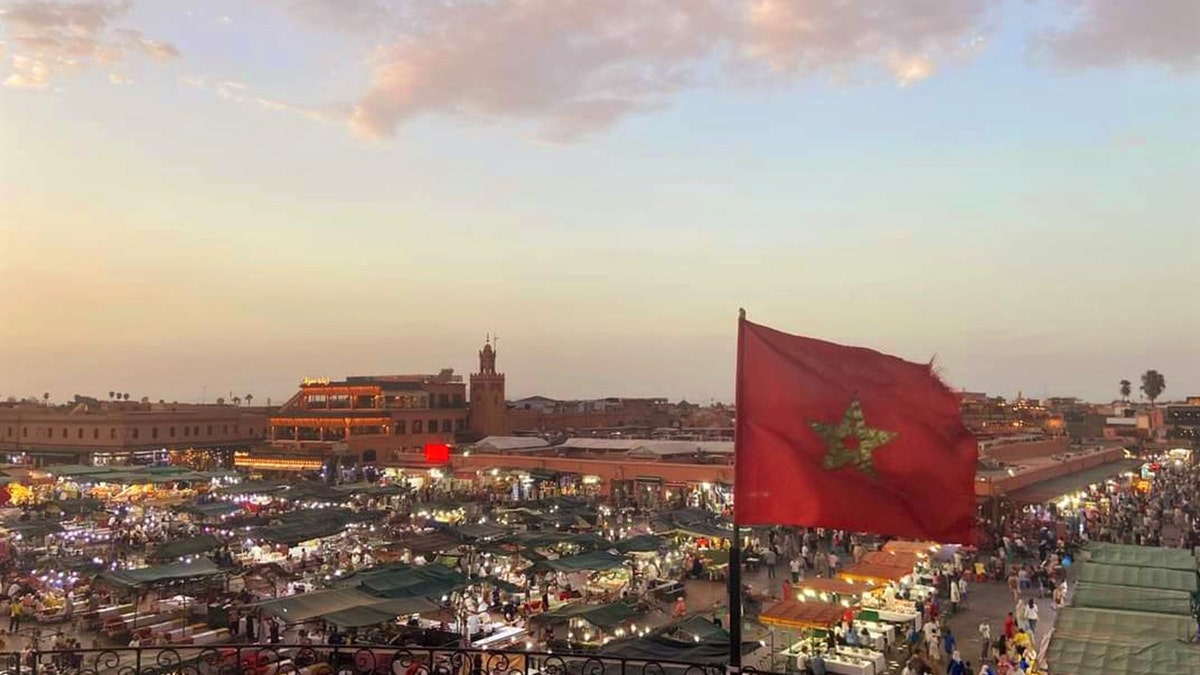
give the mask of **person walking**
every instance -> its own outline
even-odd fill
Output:
[[[19,631],[22,618],[23,608],[20,599],[14,597],[10,601],[10,610],[9,633],[14,635]]]
[[[767,568],[767,573],[768,579],[776,579],[776,574],[777,554],[774,548],[772,547],[766,550],[763,557],[764,562]]]
[[[799,557],[793,557],[789,562],[789,567],[791,576],[791,580],[793,584],[799,583],[801,580],[801,561]]]
[[[1038,620],[1039,609],[1033,598],[1029,599],[1027,607],[1025,611],[1026,621],[1029,627],[1029,631],[1031,635],[1036,635],[1036,628]]]
[[[957,614],[961,597],[960,587],[955,580],[951,579],[949,584],[950,588],[951,615]]]
[[[978,630],[982,643],[980,660],[982,661],[987,659],[991,645],[992,638],[990,625],[985,621],[979,624]]]

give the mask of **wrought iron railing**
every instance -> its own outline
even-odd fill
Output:
[[[179,645],[167,647],[128,647],[50,651],[0,652],[0,675],[722,675],[726,669],[725,663],[702,663],[545,652],[355,645],[267,645],[189,646]],[[759,672],[750,667],[743,667],[744,672]]]

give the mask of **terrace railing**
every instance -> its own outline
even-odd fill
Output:
[[[125,647],[60,651],[0,652],[0,675],[724,675],[726,664],[617,658],[596,655],[543,652],[356,645],[263,645],[193,646],[180,645],[167,647]],[[742,671],[752,673],[767,672],[744,666]]]

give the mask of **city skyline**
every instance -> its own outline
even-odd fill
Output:
[[[178,3],[0,0],[0,379],[0,395],[67,397],[113,390],[183,402],[232,392],[282,402],[301,377],[471,370],[486,331],[500,335],[499,368],[509,373],[509,398],[631,396],[732,400],[736,310],[783,330],[937,363],[954,389],[1107,401],[1150,368],[1166,375],[1165,400],[1200,394],[1200,127],[1198,5],[1166,0],[1147,12],[1121,0],[891,3],[704,1],[681,7],[637,0],[416,3],[377,0]]]

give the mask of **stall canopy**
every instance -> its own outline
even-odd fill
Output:
[[[256,495],[264,495],[276,493],[286,488],[286,484],[275,481],[250,481],[220,488],[222,494],[233,496]]]
[[[1112,586],[1137,587],[1181,591],[1195,593],[1199,587],[1197,573],[1194,569],[1189,571],[1101,564],[1094,562],[1087,562],[1079,566],[1078,582],[1083,583],[1091,583]]]
[[[437,610],[439,606],[424,598],[418,597],[391,599],[374,596],[357,589],[345,588],[296,595],[264,602],[258,605],[262,611],[289,622],[300,622],[318,618],[327,620],[344,627],[358,627],[376,625],[393,620],[399,616]]]
[[[589,553],[552,560],[545,560],[534,564],[532,569],[537,570],[549,569],[566,572],[591,571],[601,571],[618,568],[624,565],[626,561],[624,557],[607,551],[594,551]]]
[[[108,571],[101,574],[99,578],[114,586],[125,588],[138,588],[173,581],[178,581],[219,575],[223,572],[208,559],[202,558],[188,563],[179,562],[165,565],[125,570]]]
[[[81,465],[53,465],[43,468],[46,472],[54,476],[71,477],[85,476],[90,475],[107,473],[111,470],[104,467]]]
[[[733,535],[732,527],[729,522],[708,510],[696,508],[685,508],[661,513],[651,518],[651,526],[657,534],[682,534],[694,537],[714,537],[727,538]]]
[[[354,584],[361,590],[373,595],[388,598],[427,597],[438,597],[469,584],[467,578],[455,570],[439,565],[412,566],[398,563],[381,566],[352,575],[342,583]]]
[[[845,611],[843,607],[837,604],[811,601],[783,600],[759,614],[759,621],[764,624],[775,626],[791,628],[825,628],[840,621]]]
[[[614,548],[621,553],[643,553],[656,552],[664,548],[665,544],[665,540],[661,537],[654,535],[641,535],[626,539],[615,542]]]
[[[888,581],[898,581],[912,572],[911,568],[906,569],[890,566],[861,562],[850,565],[838,572],[838,577],[850,581],[884,583]]]
[[[150,558],[156,560],[170,560],[205,553],[221,547],[223,543],[214,536],[206,534],[190,538],[174,540],[161,544],[155,548]]]
[[[199,516],[203,518],[219,518],[241,512],[242,508],[236,504],[229,502],[211,502],[200,504],[187,504],[177,507],[179,511]]]
[[[1084,583],[1080,583],[1072,595],[1072,606],[1094,608],[1138,611],[1187,616],[1191,614],[1192,599],[1190,594],[1184,591],[1175,591],[1151,588],[1125,587],[1113,587]]]
[[[533,620],[542,623],[561,623],[576,619],[582,619],[601,629],[608,629],[619,625],[639,615],[635,608],[623,602],[601,605],[593,605],[578,603],[563,605],[553,611],[534,615]]]
[[[942,545],[938,543],[930,541],[919,541],[893,540],[885,543],[883,547],[883,551],[901,553],[910,553],[918,555],[928,555],[935,554],[942,549]]]
[[[901,568],[907,571],[911,571],[916,567],[918,560],[918,555],[910,552],[872,551],[864,554],[860,562]]]
[[[352,524],[380,516],[381,512],[369,512],[357,513],[341,507],[290,512],[285,514],[274,524],[256,529],[251,533],[251,537],[281,544],[292,545],[302,542],[332,536],[340,533]]]
[[[830,593],[839,595],[854,596],[871,591],[876,587],[863,583],[855,583],[844,579],[830,578],[815,578],[802,581],[794,587],[796,591],[810,597],[824,593]]]
[[[463,545],[463,541],[448,532],[439,531],[430,533],[414,535],[398,542],[403,547],[415,553],[437,553],[458,548]]]
[[[462,539],[470,541],[486,540],[499,537],[508,533],[510,529],[496,525],[483,523],[485,524],[469,524],[461,525],[449,529],[451,533],[456,535]]]
[[[351,492],[337,489],[332,486],[316,482],[297,483],[289,486],[274,495],[290,501],[306,501],[336,503],[344,503],[354,498]]]
[[[34,520],[30,521],[11,521],[3,524],[3,528],[13,534],[17,534],[24,539],[38,539],[50,534],[55,534],[63,531],[62,525],[57,522],[45,520]]]
[[[730,633],[701,617],[690,617],[677,622],[666,625],[643,637],[614,641],[602,647],[598,654],[607,657],[661,662],[725,664],[729,660]],[[761,646],[758,642],[742,641],[742,654],[753,652]],[[664,669],[670,669],[670,665],[663,665]],[[693,665],[688,671],[695,670]]]
[[[501,542],[513,544],[523,548],[548,548],[561,545],[573,545],[585,550],[606,550],[612,547],[612,543],[594,534],[575,534],[563,532],[517,532],[503,538]]]
[[[1183,549],[1114,544],[1093,542],[1087,545],[1080,557],[1089,561],[1109,565],[1118,565],[1132,567],[1145,567],[1186,571],[1194,571],[1197,567],[1197,559],[1190,551]]]
[[[1155,613],[1071,607],[1065,607],[1058,611],[1054,626],[1054,638],[1071,638],[1139,645],[1149,641],[1154,642],[1172,638],[1186,641],[1196,634],[1197,624],[1195,617],[1178,615],[1172,616]]]
[[[1053,639],[1044,657],[1051,674],[1100,673],[1107,675],[1164,675],[1172,673],[1200,673],[1200,645],[1176,640],[1163,640],[1140,646],[1133,646],[1103,641],[1067,639]]]

